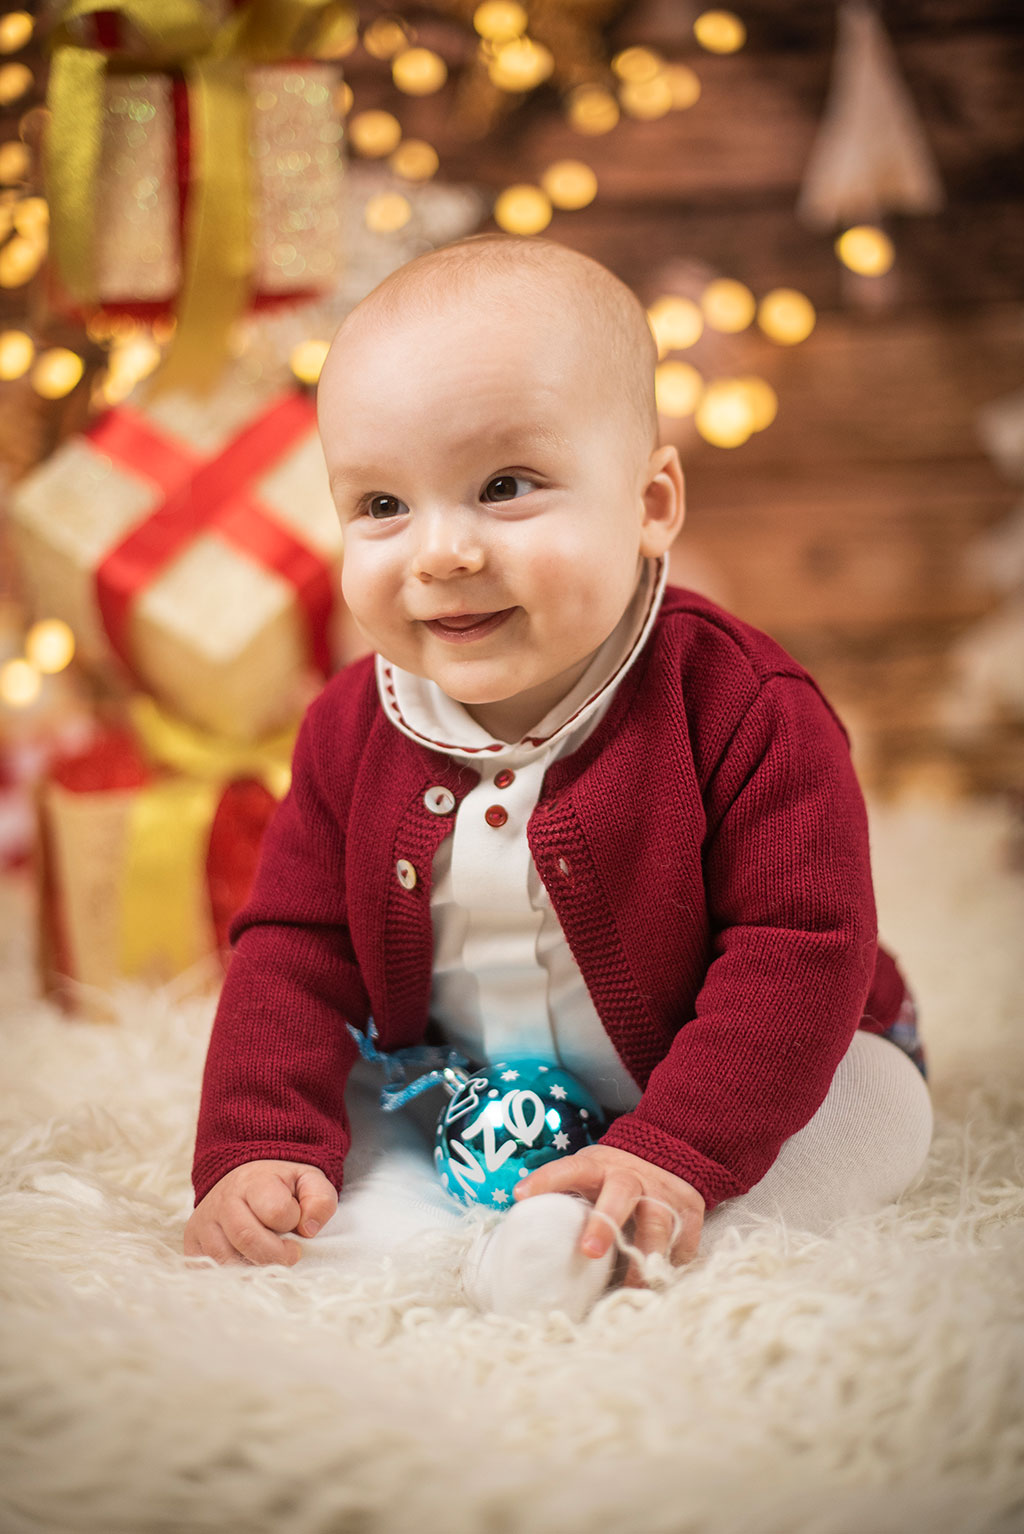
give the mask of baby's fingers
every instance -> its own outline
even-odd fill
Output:
[[[235,1251],[243,1260],[255,1265],[281,1264],[291,1266],[300,1259],[301,1250],[295,1241],[286,1241],[262,1224],[247,1205],[243,1205],[240,1210],[234,1210],[223,1221],[224,1232]]]
[[[297,1228],[301,1235],[312,1237],[331,1219],[337,1209],[338,1199],[336,1191],[324,1174],[317,1169],[310,1169],[299,1174],[296,1185],[296,1193],[301,1209],[300,1223]]]

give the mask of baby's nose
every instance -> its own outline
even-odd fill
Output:
[[[438,510],[421,515],[418,540],[416,548],[416,574],[421,579],[441,579],[478,570],[484,562],[483,542],[474,517],[461,510]]]

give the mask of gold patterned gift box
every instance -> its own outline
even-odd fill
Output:
[[[189,971],[196,983],[217,985],[231,918],[244,902],[254,876],[262,835],[288,783],[293,731],[244,750],[190,729],[161,712],[149,698],[138,697],[132,705],[133,727],[103,727],[86,746],[55,759],[38,790],[37,872],[40,976],[43,989],[81,1010],[104,1015],[106,1008],[95,992],[107,992],[120,980],[164,983]]]
[[[255,741],[291,722],[328,674],[356,652],[340,596],[341,533],[316,432],[313,402],[298,392],[269,395],[235,381],[212,396],[161,393],[144,409],[112,409],[84,434],[69,440],[15,488],[10,501],[10,529],[26,595],[37,616],[62,617],[75,632],[80,660],[109,679],[130,679],[178,716],[219,736]]]

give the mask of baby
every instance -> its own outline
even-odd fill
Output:
[[[320,432],[345,541],[343,595],[375,654],[333,677],[308,712],[296,746],[292,787],[268,832],[253,894],[233,925],[234,952],[218,1009],[204,1077],[186,1252],[255,1263],[382,1255],[405,1237],[466,1218],[436,1179],[428,1133],[438,1094],[389,1115],[345,1024],[377,1027],[380,1050],[447,1041],[476,1063],[536,1055],[574,1071],[607,1110],[601,1141],[524,1177],[509,1212],[482,1227],[461,1274],[470,1301],[512,1314],[539,1303],[580,1315],[615,1276],[640,1284],[650,1253],[681,1264],[727,1229],[768,1215],[812,1231],[897,1198],[922,1166],[931,1136],[931,1112],[911,1000],[894,960],[878,943],[865,812],[842,725],[808,673],[770,639],[699,594],[666,585],[667,554],[684,521],[684,481],[676,448],[659,444],[653,390],[656,349],[639,300],[603,266],[548,241],[483,235],[419,257],[384,281],[341,325],[318,389]],[[630,1231],[634,1257],[614,1270],[616,1231]]]

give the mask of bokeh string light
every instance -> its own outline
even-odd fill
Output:
[[[884,231],[872,225],[860,225],[849,228],[835,240],[835,247],[838,257],[846,267],[860,276],[882,276],[892,268],[895,258],[895,251],[892,241]]]

